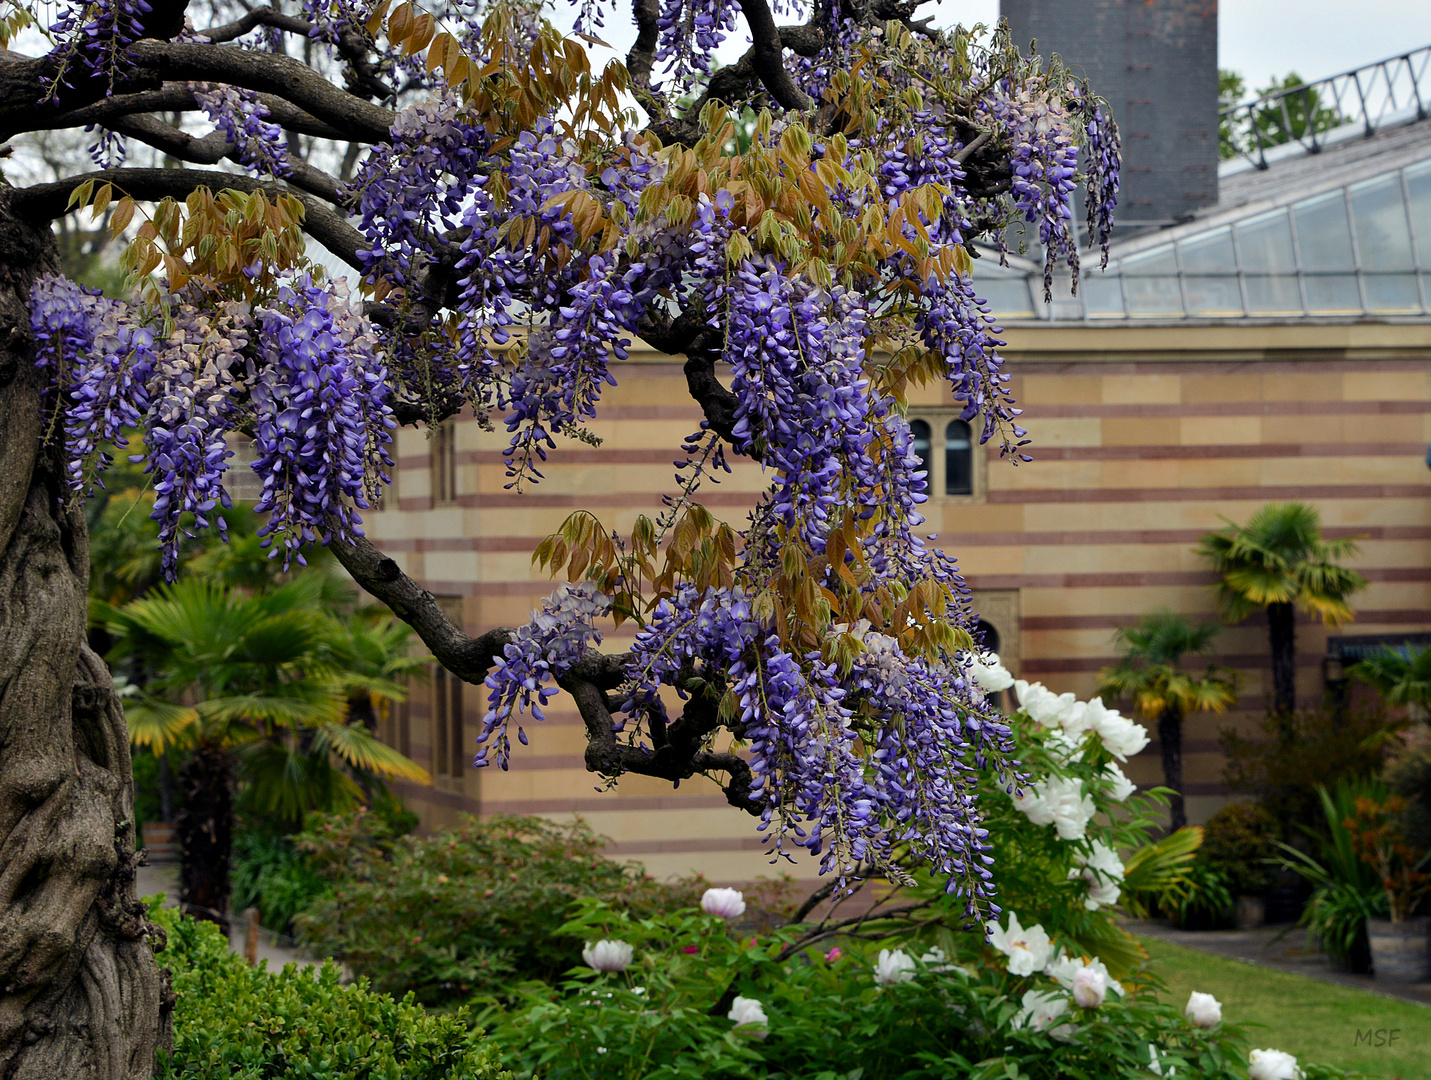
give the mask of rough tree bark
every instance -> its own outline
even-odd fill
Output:
[[[58,255],[47,223],[12,213],[9,188],[0,188],[0,1076],[8,1080],[133,1080],[153,1074],[155,1049],[168,1041],[171,993],[146,938],[162,945],[163,931],[149,922],[136,896],[133,785],[126,724],[107,669],[85,640],[89,543],[83,513],[64,502],[60,460],[43,446],[47,413],[28,329],[27,295],[36,274],[58,270]]]
[[[1273,708],[1280,716],[1287,716],[1295,709],[1295,683],[1296,667],[1295,644],[1295,608],[1289,601],[1269,604],[1267,611],[1271,656],[1273,691]]]
[[[1158,717],[1158,729],[1165,786],[1173,792],[1169,799],[1169,814],[1170,830],[1175,831],[1187,825],[1183,792],[1182,749],[1182,729],[1183,717],[1181,712],[1176,706],[1170,706]]]
[[[200,746],[191,756],[181,771],[180,782],[185,803],[176,820],[176,835],[181,851],[180,901],[185,911],[199,918],[214,922],[226,929],[229,898],[233,816],[234,767],[232,752],[220,747]]]

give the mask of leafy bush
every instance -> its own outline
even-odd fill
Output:
[[[1403,824],[1408,841],[1423,851],[1431,851],[1431,731],[1423,725],[1404,735],[1401,743],[1386,764],[1384,776],[1387,787],[1407,801]]]
[[[302,936],[318,954],[334,957],[387,993],[414,993],[426,1005],[447,1005],[469,996],[498,994],[520,979],[557,977],[580,942],[560,932],[577,898],[601,897],[620,909],[640,913],[670,906],[699,892],[698,884],[661,885],[632,865],[620,864],[600,854],[605,842],[580,821],[564,827],[539,818],[497,817],[485,823],[469,817],[452,829],[424,837],[396,835],[390,823],[369,811],[309,818],[307,830],[293,839],[297,848],[307,854],[309,867],[327,881],[330,890],[295,921]]]
[[[231,867],[231,910],[241,912],[250,907],[258,908],[261,925],[280,931],[289,931],[297,915],[329,892],[329,883],[309,865],[304,855],[295,848],[288,836],[258,827],[255,823],[246,822],[234,837]]]
[[[464,1013],[446,1017],[429,1015],[409,997],[401,1002],[371,990],[364,979],[353,985],[341,985],[337,966],[326,964],[316,972],[288,964],[280,974],[249,967],[229,949],[223,934],[212,924],[178,916],[174,910],[161,908],[152,900],[150,917],[166,929],[169,943],[158,959],[174,973],[174,1050],[160,1057],[160,1080],[268,1080],[275,1077],[302,1076],[308,1080],[503,1080],[510,1077],[495,1064],[493,1051],[471,1027]]]
[[[1231,925],[1234,908],[1234,896],[1222,867],[1197,857],[1188,870],[1188,887],[1185,893],[1164,903],[1163,910],[1179,928],[1190,930],[1222,929]]]
[[[1148,1077],[1154,1062],[1162,1075],[1195,1076],[1203,1080],[1241,1080],[1247,1076],[1247,1043],[1233,1022],[1197,1028],[1173,1006],[1158,1002],[1156,979],[1140,971],[1114,991],[1097,965],[1062,958],[1058,976],[1010,974],[1008,959],[985,944],[981,933],[959,935],[956,955],[885,950],[847,942],[829,954],[803,947],[795,929],[741,941],[717,918],[692,908],[641,920],[591,901],[563,931],[576,939],[624,941],[633,951],[625,970],[603,973],[575,967],[559,985],[527,984],[520,1007],[504,1012],[494,1008],[484,1018],[509,1067],[520,1077],[679,1080],[742,1078],[821,1080],[966,1080]],[[1081,1006],[1066,990],[1079,968],[1090,969]],[[1308,1078],[1339,1076],[1338,1071],[1303,1065]]]
[[[1270,887],[1273,875],[1269,863],[1278,855],[1277,842],[1280,832],[1279,824],[1265,808],[1251,803],[1240,802],[1227,805],[1213,814],[1204,827],[1204,841],[1197,860],[1205,863],[1221,875],[1233,896],[1261,895]]]
[[[1322,814],[1316,788],[1369,778],[1378,774],[1388,742],[1400,723],[1390,719],[1382,707],[1377,705],[1340,712],[1332,707],[1302,711],[1286,716],[1269,715],[1263,719],[1261,738],[1249,738],[1224,728],[1220,740],[1226,760],[1224,781],[1231,790],[1251,795],[1287,830],[1294,823],[1320,821]],[[1282,840],[1292,840],[1298,834],[1282,835]]]

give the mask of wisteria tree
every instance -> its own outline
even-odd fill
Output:
[[[0,547],[0,1073],[12,1078],[147,1076],[166,1037],[169,996],[135,892],[132,787],[124,716],[104,664],[85,644],[87,545],[81,505],[114,451],[136,455],[152,478],[166,560],[186,531],[223,527],[233,435],[253,439],[266,538],[285,563],[324,542],[359,583],[414,627],[443,666],[491,695],[480,760],[507,768],[510,737],[558,691],[570,694],[586,723],[586,767],[604,777],[713,778],[779,852],[805,848],[836,881],[919,862],[976,916],[994,911],[974,780],[983,772],[1017,783],[1008,730],[980,687],[969,597],[953,561],[917,535],[926,481],[903,414],[909,385],[943,380],[988,441],[1017,456],[1024,438],[998,354],[998,327],[977,294],[971,259],[1020,221],[1048,260],[1077,270],[1076,185],[1086,181],[1089,238],[1106,243],[1117,185],[1117,131],[1086,85],[1019,55],[1004,36],[938,30],[915,16],[918,0],[816,0],[813,10],[771,8],[766,0],[637,0],[627,13],[587,0],[565,37],[533,6],[315,0],[197,25],[184,0],[71,0],[44,38],[23,6],[3,23],[13,50],[0,53],[0,123],[7,137],[40,129],[92,129],[95,163],[58,182],[0,190]],[[535,554],[567,580],[527,626],[468,634],[362,534],[361,516],[386,484],[394,429],[465,414],[508,430],[510,484],[532,486],[559,439],[587,440],[613,363],[635,336],[684,361],[690,393],[705,418],[687,440],[669,498],[625,536],[579,512]],[[132,296],[99,296],[60,276],[51,221],[106,212],[124,249]],[[759,461],[770,485],[744,522],[718,522],[699,501],[732,454]],[[634,17],[638,37],[625,63],[594,70],[585,47],[614,18]],[[352,268],[353,291],[309,262],[310,240]],[[631,620],[638,631],[630,652],[599,651],[602,629]],[[123,155],[138,144],[159,150],[172,168],[126,168]],[[744,32],[749,44],[736,63],[717,68],[712,51]]]

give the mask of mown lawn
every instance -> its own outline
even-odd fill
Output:
[[[1431,1008],[1293,974],[1274,971],[1152,939],[1141,939],[1153,960],[1153,968],[1168,985],[1170,1000],[1182,1008],[1192,991],[1211,993],[1222,1003],[1224,1021],[1247,1024],[1252,1046],[1277,1048],[1296,1055],[1300,1061],[1334,1065],[1383,1080],[1431,1080]],[[1385,1033],[1374,1046],[1379,1036],[1365,1037],[1367,1030]]]

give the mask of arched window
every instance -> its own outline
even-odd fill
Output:
[[[973,465],[971,426],[962,420],[953,420],[948,424],[945,434],[945,493],[949,495],[972,495]]]
[[[997,629],[990,623],[983,619],[979,619],[976,626],[976,641],[984,651],[991,652],[996,654],[1000,652],[1000,636]]]
[[[910,426],[913,437],[913,447],[915,454],[921,459],[922,467],[926,474],[926,485],[931,486],[930,468],[931,464],[931,427],[926,421],[916,419],[910,422]],[[1428,451],[1428,465],[1431,465],[1431,451]]]

